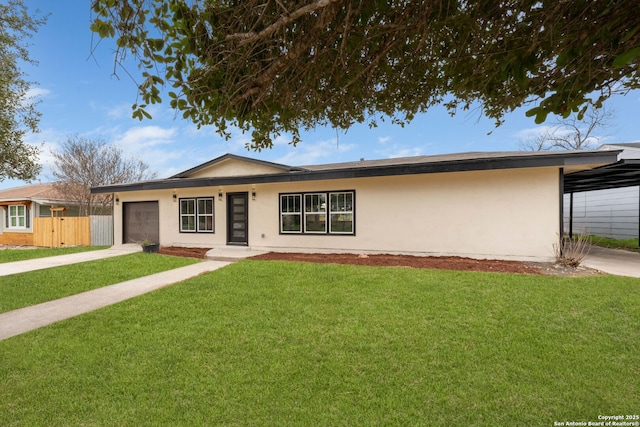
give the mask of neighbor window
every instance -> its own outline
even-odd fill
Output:
[[[17,229],[28,228],[29,224],[28,223],[28,208],[24,205],[8,205],[7,208],[7,213],[6,222],[7,228],[12,228]]]
[[[210,233],[214,232],[214,217],[213,198],[191,198],[187,199],[180,199],[180,232],[206,232]]]
[[[341,191],[339,192],[321,192],[290,194],[280,194],[280,232],[284,234],[294,233],[299,234],[355,234],[354,199],[355,191]]]

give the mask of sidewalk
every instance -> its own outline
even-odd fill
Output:
[[[44,326],[138,296],[225,266],[232,262],[218,261],[205,261],[199,263],[112,285],[40,304],[0,314],[0,340],[24,333]],[[122,251],[118,249],[89,252],[85,254],[102,252],[102,257],[122,255]]]
[[[114,246],[108,249],[84,252],[72,254],[54,256],[50,257],[0,264],[0,276],[5,276],[18,273],[55,267],[89,261],[107,258],[139,252],[141,252],[141,246],[136,244],[126,244],[124,245]]]

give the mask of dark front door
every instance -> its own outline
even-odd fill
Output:
[[[227,243],[231,245],[248,245],[248,193],[231,193],[227,195]]]

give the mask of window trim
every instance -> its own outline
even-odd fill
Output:
[[[303,195],[299,193],[279,193],[279,226],[280,234],[303,234],[304,227],[303,218],[304,211],[303,206],[304,201],[303,199]],[[283,196],[297,196],[299,200],[300,211],[296,212],[283,212]],[[300,230],[295,230],[291,231],[287,230],[283,230],[283,223],[282,221],[283,215],[290,216],[295,216],[299,217]]]
[[[11,204],[6,206],[6,226],[7,230],[28,230],[30,227],[30,211],[29,207],[25,204]],[[24,215],[12,215],[11,210],[13,207],[16,210],[21,207],[24,208]],[[20,223],[19,222],[19,218],[24,218],[24,226],[16,225],[12,225],[12,218],[16,218],[16,224]]]
[[[304,193],[303,200],[302,213],[304,217],[304,220],[301,224],[303,228],[303,233],[310,234],[327,234],[328,229],[327,206],[328,201],[326,192],[314,192],[312,193]],[[308,230],[307,222],[307,215],[322,215],[323,213],[325,218],[324,225],[324,230]],[[324,196],[324,211],[315,211],[307,210],[307,196]]]
[[[356,190],[336,190],[320,191],[292,192],[278,193],[279,203],[278,227],[281,235],[308,235],[325,236],[329,235],[338,236],[356,236],[356,214],[355,210],[356,198]],[[307,214],[317,214],[318,212],[312,211],[306,212],[306,195],[325,195],[325,231],[307,231],[306,218]],[[352,232],[331,232],[331,214],[344,213],[351,214],[352,218]],[[352,203],[350,211],[341,211],[331,212],[330,199],[332,194],[338,194],[341,193],[347,193],[351,194]],[[300,213],[295,213],[283,212],[283,196],[296,196],[300,197]],[[285,231],[281,228],[283,224],[282,220],[285,215],[298,215],[300,218],[300,231]]]
[[[210,234],[215,233],[215,198],[212,196],[208,197],[186,197],[178,199],[178,205],[179,233],[205,233]],[[200,201],[204,201],[211,200],[211,213],[200,213],[199,210]],[[185,230],[183,227],[183,217],[192,217],[194,221],[194,230]],[[199,221],[201,217],[207,217],[211,216],[211,229],[201,229]],[[183,214],[182,211],[182,207],[183,201],[192,201],[193,205],[193,213]]]
[[[355,192],[343,191],[334,191],[328,193],[327,204],[328,202],[328,220],[327,220],[329,232],[336,235],[348,235],[355,234]],[[346,194],[348,193],[352,193],[351,208],[352,209],[343,211],[339,210],[333,211],[331,208],[331,196],[335,194]],[[352,218],[351,220],[352,226],[352,231],[350,232],[331,231],[332,227],[332,219],[334,215],[345,215],[350,214]]]

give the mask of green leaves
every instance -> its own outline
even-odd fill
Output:
[[[2,70],[0,77],[0,132],[0,181],[9,178],[24,180],[28,181],[36,178],[41,169],[38,158],[40,148],[26,143],[24,139],[27,132],[37,132],[40,115],[36,108],[37,103],[26,96],[31,87],[32,83],[24,79],[25,75],[20,66],[27,64],[35,65],[35,61],[30,58],[25,39],[31,37],[46,20],[46,17],[30,16],[22,0],[13,0],[0,3],[0,19],[2,23],[0,31],[0,62]]]
[[[115,35],[115,30],[112,24],[101,19],[96,18],[90,26],[90,30],[98,34],[101,38],[114,37]]]
[[[547,117],[548,113],[543,107],[539,106],[526,111],[525,115],[528,117],[532,117],[535,116],[535,123],[538,124],[544,123]]]
[[[487,116],[500,123],[504,114],[531,102],[539,104],[525,114],[542,124],[550,113],[566,117],[573,112],[580,113],[593,97],[600,103],[613,94],[640,87],[640,74],[636,65],[640,57],[640,12],[635,1],[578,3],[519,0],[511,2],[445,2],[391,1],[336,0],[313,2],[247,0],[240,2],[173,0],[94,0],[94,9],[98,14],[91,28],[102,37],[116,37],[118,49],[135,55],[143,71],[138,93],[145,105],[160,103],[165,83],[171,86],[169,105],[198,126],[215,125],[223,135],[228,124],[252,133],[254,149],[270,148],[273,138],[284,133],[292,135],[293,144],[299,137],[299,130],[326,124],[343,130],[355,123],[383,117],[402,125],[444,99],[452,100],[450,106],[467,106],[479,102]],[[144,106],[134,108],[135,118],[145,119]]]
[[[616,68],[621,68],[634,62],[640,57],[640,47],[636,47],[615,57],[612,64]]]

